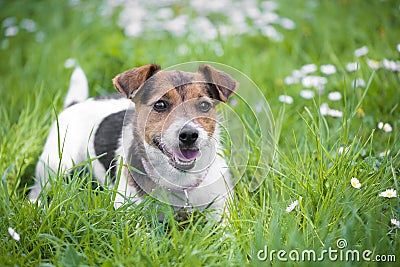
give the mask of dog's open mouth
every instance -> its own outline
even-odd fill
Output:
[[[181,171],[187,171],[191,169],[195,166],[196,160],[200,154],[200,153],[199,149],[195,147],[187,148],[178,148],[170,150],[158,139],[154,138],[153,141],[160,151],[170,159],[170,162],[172,166]]]

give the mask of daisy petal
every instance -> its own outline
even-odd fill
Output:
[[[394,226],[400,227],[400,221],[399,221],[396,219],[392,218],[391,220],[391,224],[396,225]]]
[[[357,178],[353,177],[351,180],[351,184],[353,188],[359,189],[361,186],[361,184]]]
[[[379,195],[380,197],[391,198],[397,197],[397,193],[396,190],[392,189],[388,189],[385,191],[380,193]]]
[[[288,213],[294,210],[295,208],[298,204],[298,200],[293,201],[286,209],[287,214]]]
[[[9,227],[8,230],[8,231],[10,235],[14,240],[18,241],[20,240],[20,236],[13,228]]]

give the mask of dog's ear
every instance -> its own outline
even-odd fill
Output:
[[[128,70],[118,75],[112,80],[115,87],[120,93],[125,94],[128,98],[132,98],[136,92],[144,83],[148,79],[160,70],[160,66],[155,64],[149,64],[144,66]]]
[[[209,65],[205,64],[198,67],[198,72],[202,74],[208,84],[210,84],[211,88],[212,89],[216,99],[221,101],[226,102],[231,95],[238,89],[239,83],[232,78],[231,76],[224,72],[217,70]]]

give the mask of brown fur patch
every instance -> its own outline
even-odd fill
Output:
[[[201,117],[194,120],[194,121],[200,125],[207,131],[209,139],[210,138],[211,138],[214,133],[216,126],[216,122],[215,118],[205,117]]]
[[[173,71],[171,72],[161,72],[151,78],[151,84],[153,88],[146,88],[145,84],[143,90],[149,90],[154,93],[150,96],[143,93],[145,92],[138,92],[138,96],[134,98],[137,112],[137,122],[139,134],[149,144],[155,146],[154,139],[161,140],[162,132],[167,129],[177,120],[182,118],[189,121],[192,120],[200,125],[207,131],[210,138],[213,135],[216,127],[216,113],[215,108],[208,92],[208,84],[201,81],[201,77],[197,74]],[[158,112],[153,109],[153,104],[161,99],[168,102],[169,106],[168,110],[164,112]],[[199,106],[202,101],[206,101],[212,104],[211,109],[205,113],[200,110]]]
[[[113,83],[115,87],[120,93],[125,94],[127,98],[131,98],[131,97],[142,84],[153,75],[160,70],[160,66],[153,64],[149,64],[144,66],[128,70],[118,75],[113,79]]]

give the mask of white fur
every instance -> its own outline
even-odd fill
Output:
[[[151,171],[150,176],[158,185],[175,190],[181,190],[195,186],[202,182],[207,174],[209,168],[204,168],[204,166],[209,166],[210,154],[215,155],[215,153],[210,153],[210,149],[212,145],[208,139],[207,132],[197,124],[193,122],[187,123],[188,119],[181,118],[169,126],[162,134],[161,141],[168,149],[172,150],[179,147],[179,142],[178,135],[183,126],[190,124],[189,125],[198,130],[199,134],[198,142],[201,156],[196,161],[196,165],[192,170],[185,172],[180,171],[171,165],[169,157],[164,154],[157,148],[146,143],[145,144],[146,153],[149,160],[150,170]]]
[[[76,104],[66,109],[58,115],[58,121],[59,127],[55,121],[52,126],[36,168],[35,175],[38,180],[31,192],[30,199],[35,201],[40,193],[41,187],[48,184],[49,172],[57,172],[60,165],[60,171],[63,172],[73,167],[73,163],[77,164],[87,160],[87,152],[91,158],[96,156],[93,144],[93,138],[98,126],[104,118],[111,114],[128,108],[132,103],[127,99],[94,100],[90,99],[84,102]],[[105,176],[105,170],[99,161],[93,161],[93,168],[96,176],[103,184]],[[63,156],[59,157],[59,148]],[[60,144],[58,141],[58,135],[60,138]]]
[[[177,207],[183,207],[189,205],[194,207],[203,208],[213,202],[212,207],[216,208],[221,211],[225,203],[225,199],[231,190],[232,186],[231,179],[228,167],[223,157],[217,156],[215,161],[210,167],[202,182],[195,187],[188,188],[187,191],[189,199],[187,200],[183,190],[175,190],[162,187],[158,188],[159,191],[152,193],[159,199],[164,192],[169,192],[165,201]],[[191,179],[187,176],[181,175],[182,179]]]
[[[71,76],[70,82],[69,89],[64,101],[64,108],[66,108],[71,105],[75,103],[83,102],[84,100],[88,99],[88,82],[85,74],[81,67],[77,66],[74,70]]]

